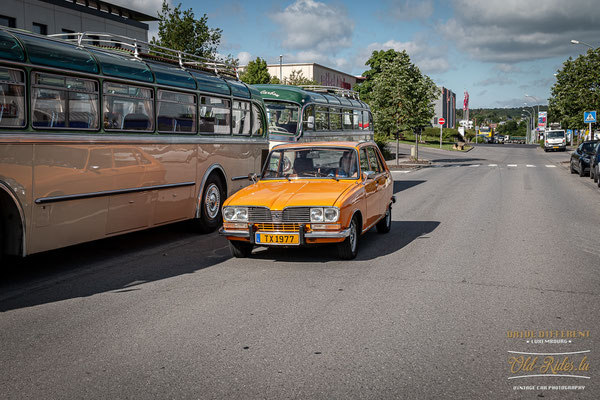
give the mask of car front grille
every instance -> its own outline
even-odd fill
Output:
[[[274,210],[264,207],[249,207],[248,212],[248,218],[249,222],[254,223],[310,223],[310,207],[292,207],[286,208],[282,211]]]
[[[288,223],[259,223],[255,225],[257,231],[272,232],[299,232],[300,228],[300,224]]]

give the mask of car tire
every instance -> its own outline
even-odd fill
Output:
[[[573,166],[573,164],[574,163],[570,162],[570,170],[571,174],[575,174],[577,173]]]
[[[579,166],[579,175],[580,177],[584,177],[585,175],[584,171],[585,171],[582,161],[581,163],[580,161]]]
[[[355,215],[351,221],[349,229],[350,229],[350,234],[343,242],[339,243],[337,247],[339,259],[348,260],[354,259],[358,253],[359,240],[360,234],[358,223],[358,219]]]
[[[208,233],[213,231],[219,227],[222,223],[222,206],[226,196],[223,183],[219,177],[215,174],[211,174],[207,180],[200,201],[200,218],[192,221],[197,230],[203,233]]]
[[[599,180],[599,169],[598,165],[596,165],[593,171],[594,171],[593,179],[596,184]]]
[[[377,232],[381,234],[387,233],[391,230],[392,220],[392,210],[391,205],[387,207],[385,215],[376,225]]]
[[[253,244],[240,241],[229,241],[229,246],[232,256],[236,258],[246,258],[250,256],[252,252],[254,246]]]

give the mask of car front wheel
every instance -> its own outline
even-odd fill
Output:
[[[582,162],[580,162],[579,165],[579,175],[580,177],[584,177],[585,175],[584,171],[584,166]]]
[[[356,216],[354,216],[351,222],[349,227],[350,231],[349,236],[342,242],[338,244],[338,254],[340,259],[346,260],[350,260],[355,258],[358,252],[358,245],[360,232],[359,231],[358,220]]]

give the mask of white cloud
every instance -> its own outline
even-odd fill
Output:
[[[562,0],[546,0],[542,1],[524,0],[454,0],[454,16],[438,28],[440,34],[455,42],[459,49],[471,55],[474,59],[505,64],[512,64],[518,62],[565,55],[573,51],[570,40],[575,39],[597,43],[597,39],[600,35],[600,26],[596,23],[600,18],[600,8],[595,0],[572,0],[566,3]]]
[[[355,63],[356,67],[361,67],[366,70],[365,62],[371,57],[373,51],[380,50],[387,50],[392,49],[398,51],[406,50],[414,63],[426,74],[435,73],[442,73],[450,70],[452,66],[446,57],[438,54],[445,54],[444,50],[438,47],[432,47],[424,43],[425,41],[422,37],[414,41],[402,42],[391,39],[383,43],[375,42],[370,44],[358,53]]]
[[[237,57],[239,61],[239,65],[243,66],[247,65],[250,60],[252,59],[252,55],[250,53],[243,51],[237,54]]]
[[[473,85],[478,86],[490,86],[494,85],[498,86],[502,86],[514,84],[515,82],[514,80],[504,76],[496,76],[498,77],[494,77],[486,79],[482,81],[477,82]]]
[[[344,8],[340,6],[335,8],[324,3],[313,0],[298,0],[281,11],[270,14],[270,18],[281,27],[282,45],[284,49],[303,51],[314,51],[324,54],[335,54],[342,50],[351,46],[354,27],[354,21],[349,18]]]
[[[400,20],[411,21],[417,19],[426,19],[432,15],[434,10],[433,0],[393,0],[389,6],[390,16],[395,19]]]

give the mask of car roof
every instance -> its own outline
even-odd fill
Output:
[[[372,145],[376,145],[376,143],[372,141],[358,141],[360,142],[352,141],[330,141],[328,142],[314,142],[294,143],[279,145],[274,147],[273,149],[301,148],[324,147],[339,147],[358,148],[362,145],[367,144]]]

